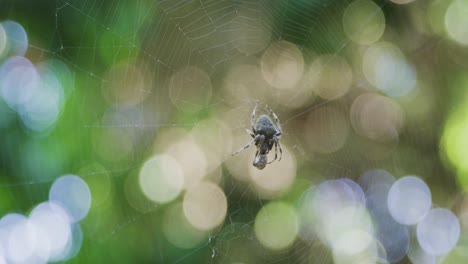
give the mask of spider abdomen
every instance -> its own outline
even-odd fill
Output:
[[[255,125],[255,130],[257,134],[261,134],[263,135],[268,139],[272,138],[276,133],[277,132],[275,127],[272,121],[269,117],[265,115],[261,115],[257,120],[256,124]]]

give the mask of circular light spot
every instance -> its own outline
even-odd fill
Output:
[[[74,85],[75,81],[72,73],[68,67],[63,61],[56,59],[49,59],[45,61],[38,64],[37,65],[38,70],[43,73],[47,73],[49,75],[54,75],[61,85],[65,98],[69,98],[74,90]]]
[[[349,125],[348,121],[342,112],[332,107],[323,107],[311,112],[308,116],[306,121],[304,124],[304,131],[307,131],[305,139],[308,147],[315,151],[322,153],[331,153],[336,151],[343,147],[349,135]]]
[[[362,197],[354,191],[346,181],[342,180],[328,180],[321,183],[314,192],[312,199],[312,210],[315,220],[315,229],[321,240],[331,248],[342,233],[361,226],[363,230],[368,230],[368,228],[364,226],[371,221],[365,221],[366,217],[365,218],[366,213],[362,209]],[[346,218],[337,217],[337,215],[341,215]],[[347,218],[346,222],[343,220]]]
[[[69,239],[64,251],[63,251],[62,255],[57,258],[61,260],[62,261],[66,261],[76,256],[79,252],[81,248],[83,240],[83,233],[81,227],[79,223],[76,223],[72,225],[71,230],[71,238]]]
[[[201,110],[211,98],[212,92],[212,86],[210,78],[206,72],[199,68],[194,66],[187,66],[181,69],[180,69],[171,76],[169,83],[169,97],[173,104],[181,110],[183,111],[190,112]]]
[[[380,7],[374,2],[367,0],[359,0],[350,4],[346,9],[343,16],[343,25],[345,33],[351,40],[357,43],[367,45],[375,42],[382,37],[385,27],[385,17]]]
[[[57,78],[54,72],[41,65],[41,67],[37,67],[40,74],[40,81],[36,89],[33,90],[30,98],[26,104],[24,104],[20,111],[23,122],[27,127],[35,131],[43,131],[53,126],[56,122],[58,118],[65,101],[65,98],[63,88],[60,82]]]
[[[388,193],[391,186],[384,184],[376,184],[369,188],[366,193],[366,205],[374,223],[374,231],[375,237],[379,242],[385,251],[385,256],[379,255],[379,261],[384,263],[389,262],[393,263],[401,260],[408,252],[410,243],[409,233],[406,227],[396,222],[389,213],[387,205]]]
[[[353,78],[352,70],[346,60],[336,55],[324,55],[315,59],[312,64],[311,64],[307,73],[307,77],[311,87],[319,96],[325,99],[335,99],[340,97],[347,93],[351,85]]]
[[[250,177],[254,184],[257,192],[262,198],[270,198],[277,196],[289,188],[293,182],[296,176],[296,161],[287,148],[283,148],[283,157],[280,162],[276,161],[267,165],[262,171],[252,165],[253,158],[251,156],[247,161],[248,170]],[[269,160],[273,159],[273,151],[270,151]]]
[[[254,98],[261,98],[267,93],[270,88],[269,84],[266,81],[263,77],[259,67],[255,65],[242,64],[240,65],[233,65],[229,70],[223,80],[223,87],[222,87],[224,96],[231,98],[234,100],[244,100]]]
[[[134,65],[128,64],[118,64],[113,66],[105,75],[102,85],[102,90],[104,97],[109,103],[113,104],[134,105],[139,103],[145,99],[151,92],[147,84],[149,83],[140,69]]]
[[[192,248],[196,246],[202,242],[206,238],[208,234],[195,228],[188,222],[183,213],[182,203],[178,203],[171,206],[166,212],[163,217],[163,233],[170,243],[180,248]]]
[[[366,205],[368,209],[371,214],[380,216],[384,215],[386,216],[390,216],[389,213],[387,203],[388,197],[388,193],[392,185],[386,184],[376,184],[369,187],[366,192]],[[392,218],[389,220],[394,221],[394,219]]]
[[[364,192],[366,192],[373,186],[378,184],[387,185],[392,185],[394,181],[395,183],[395,178],[390,173],[385,170],[381,169],[373,169],[366,172],[360,177],[358,181],[360,186],[363,188]]]
[[[365,196],[364,192],[360,186],[357,183],[350,179],[346,178],[339,179],[349,186],[353,192],[353,195],[356,199],[358,201],[363,205],[365,205]]]
[[[468,27],[468,1],[464,0],[453,0],[447,9],[445,16],[445,27],[450,37],[457,42],[463,45],[468,45],[468,34],[465,29]]]
[[[404,116],[403,111],[399,105],[391,99],[377,94],[368,93],[361,95],[355,99],[351,107],[350,116],[351,124],[357,133],[375,141],[384,142],[397,142],[399,138],[399,132],[403,126],[404,120],[403,122]]]
[[[75,175],[66,175],[57,179],[53,184],[50,189],[49,193],[49,197],[50,201],[55,202],[64,207],[65,211],[66,209],[69,214],[72,222],[76,222],[82,220],[88,213],[91,206],[91,199],[92,199],[90,190],[86,182],[79,177]]]
[[[59,205],[52,202],[44,202],[35,207],[29,216],[32,224],[39,230],[40,230],[43,236],[38,237],[39,244],[42,245],[47,244],[46,252],[39,252],[44,256],[48,256],[47,261],[56,261],[61,260],[60,256],[62,256],[65,250],[67,245],[71,239],[71,235],[70,217],[65,210]]]
[[[184,179],[183,178],[184,190],[196,184],[203,180],[207,173],[207,161],[206,156],[202,148],[190,137],[187,137],[183,139],[178,141],[169,147],[166,153],[170,154],[179,164],[179,165],[182,170]]]
[[[411,244],[410,248],[407,254],[408,258],[410,259],[413,264],[434,264],[438,263],[435,256],[431,255],[426,252],[420,247],[419,243],[416,238],[416,240],[412,241]],[[450,262],[448,263],[453,263],[451,262]]]
[[[301,198],[299,201],[299,211],[300,223],[299,231],[298,235],[302,240],[310,242],[317,240],[317,235],[315,229],[316,221],[316,217],[314,209],[313,198],[316,190],[316,186],[312,185],[303,193]]]
[[[271,86],[282,89],[287,89],[294,88],[297,83],[302,77],[304,69],[304,60],[301,52],[297,46],[287,41],[279,41],[272,44],[264,53],[261,59],[260,64],[261,70],[264,78]]]
[[[210,230],[220,225],[223,221],[227,212],[227,199],[222,189],[217,185],[211,182],[202,182],[188,189],[183,200],[183,208],[184,214],[188,221],[196,228],[200,230]]]
[[[0,219],[0,250],[3,249],[0,253],[5,259],[9,259],[10,251],[9,243],[10,235],[13,229],[19,224],[25,224],[28,220],[24,215],[13,213],[11,213],[6,215]],[[32,255],[32,249],[29,249],[30,252],[24,251],[23,254],[26,255]],[[25,243],[28,247],[27,243],[30,241],[18,241],[18,243]],[[17,245],[13,245],[12,250],[16,250]],[[19,250],[22,251],[21,247]]]
[[[387,203],[390,213],[395,220],[401,224],[410,225],[416,224],[423,219],[425,215],[429,212],[432,203],[430,190],[424,181],[414,176],[406,176],[396,181],[392,186],[389,191]]]
[[[184,183],[183,172],[179,164],[175,159],[168,155],[156,155],[145,162],[140,171],[139,178],[140,186],[144,194],[152,201],[160,203],[166,203],[175,199],[180,193]]]
[[[415,69],[406,59],[400,49],[393,44],[386,42],[379,42],[369,47],[365,52],[362,65],[364,74],[367,80],[379,90],[392,97],[399,97],[404,96],[414,90],[417,81]]]
[[[272,202],[261,208],[256,217],[254,227],[256,237],[262,245],[270,249],[279,250],[289,247],[293,243],[297,236],[299,227],[297,214],[293,207],[283,202]]]
[[[256,19],[255,16],[259,14],[254,11],[251,11],[247,8],[237,13],[235,18],[231,20],[230,25],[230,29],[232,41],[235,43],[235,47],[242,53],[248,56],[255,54],[263,50],[270,42],[272,32],[271,27],[267,24],[262,24],[260,20]]]
[[[219,170],[226,159],[230,158],[232,153],[230,148],[232,139],[231,140],[230,132],[231,128],[225,123],[230,121],[226,120],[216,119],[207,119],[196,123],[190,133],[190,138],[194,138],[192,144],[200,149],[205,157],[204,161],[206,164],[206,170],[204,174],[212,174]],[[196,159],[199,157],[192,157],[192,159]],[[223,145],[219,143],[223,141]],[[201,160],[196,162],[202,162],[202,158]]]
[[[468,141],[468,109],[464,109],[464,107],[458,107],[450,116],[446,123],[442,139],[442,143],[446,154],[448,159],[459,171],[457,176],[459,181],[464,188],[467,188],[468,179],[467,174],[463,172],[468,172],[468,162],[466,162]]]
[[[3,21],[2,24],[4,31],[5,29],[7,40],[7,48],[6,46],[7,51],[10,56],[16,56],[14,55],[22,56],[26,53],[28,46],[28,39],[27,34],[25,30],[19,23],[12,21]]]
[[[349,230],[339,235],[339,237],[333,245],[333,253],[336,255],[347,256],[348,258],[352,258],[357,255],[361,254],[370,248],[373,242],[373,237],[369,233],[362,230]]]
[[[422,249],[426,252],[432,255],[442,255],[447,253],[454,248],[458,241],[460,234],[460,224],[457,218],[450,210],[442,208],[437,208],[431,210],[421,222],[417,226],[417,238]]]
[[[5,61],[0,67],[0,93],[3,98],[10,108],[19,111],[31,100],[35,90],[39,88],[40,78],[36,69],[30,61],[24,57],[14,56]]]
[[[7,257],[11,263],[28,263],[34,256],[34,251],[37,241],[36,235],[34,231],[34,226],[25,218],[20,221],[14,224],[9,231],[9,235],[6,243]]]
[[[359,244],[349,245],[349,235],[368,236],[373,236],[373,227],[371,218],[364,206],[360,204],[355,205],[350,205],[342,208],[338,208],[335,212],[335,217],[331,217],[326,221],[322,221],[317,227],[317,231],[326,244],[335,250],[342,251],[350,256],[358,253],[369,247],[371,240],[367,241],[360,241],[364,244],[358,245]]]

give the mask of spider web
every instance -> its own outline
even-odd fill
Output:
[[[65,144],[71,139],[79,141],[82,145],[60,146],[52,140],[40,140],[41,146],[48,143],[57,147],[48,148],[52,155],[68,151],[74,156],[63,158],[60,164],[42,168],[49,176],[29,176],[9,181],[1,186],[14,194],[31,193],[35,194],[17,207],[25,209],[43,199],[49,185],[63,171],[78,171],[88,164],[99,162],[104,166],[93,167],[78,174],[84,178],[110,176],[112,186],[108,200],[100,210],[90,212],[89,222],[83,222],[85,241],[76,262],[87,262],[107,259],[111,256],[98,256],[105,251],[114,254],[124,249],[127,253],[117,260],[124,262],[189,263],[230,263],[236,261],[249,261],[267,263],[333,263],[332,255],[323,244],[298,240],[291,246],[281,251],[272,252],[262,247],[256,240],[253,228],[256,214],[270,200],[253,192],[248,183],[231,176],[232,172],[223,166],[236,161],[236,157],[224,156],[220,163],[221,177],[220,181],[228,202],[228,210],[224,224],[220,228],[207,232],[196,246],[185,249],[178,248],[167,241],[159,227],[163,224],[163,216],[171,205],[158,205],[142,198],[136,201],[137,209],[125,199],[125,189],[129,182],[138,182],[137,176],[142,164],[153,152],[154,139],[167,133],[182,133],[205,126],[214,129],[209,120],[222,120],[232,134],[246,141],[219,142],[215,144],[231,144],[233,152],[251,139],[243,131],[250,126],[250,115],[254,106],[268,104],[279,117],[283,130],[281,144],[294,156],[303,167],[313,169],[317,177],[300,176],[318,181],[322,179],[347,177],[357,180],[358,176],[370,168],[387,167],[400,174],[398,155],[384,160],[372,160],[355,157],[352,146],[327,154],[318,154],[305,147],[304,137],[308,131],[302,126],[311,112],[331,106],[345,113],[349,110],[349,98],[329,99],[311,98],[305,104],[301,99],[308,93],[305,87],[293,90],[285,101],[278,100],[286,94],[281,89],[257,90],[255,80],[239,85],[240,80],[228,77],[235,65],[256,65],[263,50],[275,41],[286,41],[297,46],[307,63],[318,54],[331,54],[328,63],[336,56],[346,56],[352,44],[343,32],[341,16],[351,1],[308,1],[188,0],[140,1],[129,3],[122,1],[88,1],[60,0],[41,5],[41,9],[47,12],[44,33],[50,40],[44,40],[37,34],[29,44],[30,53],[39,58],[55,58],[64,61],[74,73],[75,87],[74,95],[57,126],[55,137]],[[135,64],[146,79],[145,85],[132,91],[137,96],[129,104],[124,97],[106,92],[105,86],[120,76],[132,78],[130,67],[109,75],[108,66],[122,63]],[[102,161],[102,156],[93,149],[101,137],[101,133],[108,135],[132,134],[134,149],[130,156],[117,161]],[[182,89],[171,91],[164,89],[183,79],[187,75],[190,83],[201,82],[201,97]],[[124,152],[126,148],[113,146],[113,140],[103,145],[103,151]],[[21,4],[11,4],[9,16],[22,9]],[[252,159],[254,150],[250,148],[240,154]],[[121,108],[113,106],[107,100],[124,104]],[[340,129],[334,120],[329,120],[332,128]],[[267,42],[261,32],[270,32]],[[429,135],[423,126],[417,132]],[[187,66],[202,70],[203,74],[199,74]],[[227,131],[220,128],[213,134],[221,134]],[[417,137],[409,137],[409,142],[418,142]],[[207,79],[212,87],[205,91]],[[381,2],[379,7],[386,9],[386,2]],[[254,34],[242,34],[251,30]],[[37,28],[31,25],[31,32]],[[179,69],[189,69],[181,73]],[[179,73],[178,78],[170,78]]]

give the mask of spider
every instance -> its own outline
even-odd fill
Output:
[[[274,162],[277,158],[277,152],[278,146],[280,151],[280,156],[278,160],[279,162],[282,157],[282,151],[281,146],[279,142],[282,132],[279,119],[275,113],[266,105],[265,106],[266,110],[272,115],[276,123],[276,127],[269,115],[261,115],[255,122],[256,112],[258,104],[256,104],[254,108],[251,116],[251,120],[252,130],[246,129],[247,132],[253,139],[242,148],[236,152],[231,155],[235,155],[250,147],[254,142],[257,149],[254,160],[252,165],[261,170],[268,164]],[[267,155],[272,148],[274,144],[275,148],[275,156],[272,161],[268,162]]]

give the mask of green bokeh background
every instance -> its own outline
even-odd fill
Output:
[[[253,222],[258,211],[269,201],[244,192],[248,187],[231,176],[231,172],[222,164],[220,185],[228,196],[228,219],[239,224],[234,226],[231,233],[221,228],[214,230],[195,248],[181,249],[169,243],[162,232],[163,216],[171,206],[180,202],[180,198],[167,205],[156,205],[141,197],[142,212],[134,209],[125,198],[125,181],[136,181],[140,167],[153,151],[153,143],[164,130],[174,127],[189,130],[199,123],[219,115],[219,111],[236,110],[245,117],[240,125],[242,130],[249,127],[250,112],[256,100],[271,104],[282,120],[289,120],[283,139],[289,147],[300,146],[301,140],[308,132],[303,129],[306,118],[301,113],[319,109],[321,105],[339,107],[348,117],[353,95],[328,102],[320,99],[295,109],[285,108],[268,100],[270,93],[246,102],[232,101],[221,89],[224,74],[230,64],[236,64],[236,56],[228,57],[224,63],[216,64],[216,52],[205,61],[198,56],[188,59],[187,54],[195,53],[188,44],[191,38],[165,37],[164,30],[177,30],[176,16],[200,9],[209,12],[238,8],[240,1],[163,1],[24,1],[2,0],[0,4],[0,21],[13,20],[21,24],[28,34],[29,46],[26,57],[35,63],[50,59],[60,60],[67,65],[71,75],[64,80],[66,89],[73,90],[54,128],[43,133],[30,132],[15,113],[4,111],[0,117],[4,120],[0,129],[0,217],[13,211],[26,214],[37,204],[47,199],[50,186],[60,175],[72,173],[82,176],[86,182],[94,181],[92,187],[93,204],[89,214],[82,222],[84,241],[79,254],[67,263],[231,263],[237,254],[252,263],[331,263],[332,259],[324,246],[319,244],[310,246],[298,241],[289,249],[278,252],[272,252],[254,243]],[[383,39],[394,41],[417,68],[419,91],[396,100],[404,110],[406,123],[400,132],[398,145],[385,159],[371,160],[363,154],[371,143],[355,134],[349,137],[344,148],[335,154],[319,154],[305,148],[298,157],[297,179],[292,188],[277,199],[296,206],[308,185],[332,177],[348,177],[356,180],[364,172],[373,168],[384,168],[398,178],[405,175],[417,175],[425,180],[432,192],[434,206],[449,208],[458,215],[462,214],[468,182],[468,100],[468,47],[456,43],[445,33],[443,17],[449,1],[416,1],[407,5],[400,5],[387,1],[375,1],[382,9],[387,25]],[[110,106],[101,91],[106,72],[113,65],[122,62],[139,64],[161,83],[167,83],[168,72],[186,64],[195,64],[207,68],[213,84],[213,95],[210,101],[200,107],[182,109],[169,101],[167,87],[155,83],[145,105],[155,109],[149,129],[144,129],[131,157],[118,162],[103,161],[93,148],[93,135],[103,115]],[[307,64],[318,54],[338,54],[346,58],[357,56],[359,48],[345,36],[341,21],[344,10],[351,0],[317,0],[283,1],[257,1],[266,8],[259,16],[272,24],[271,42],[281,39],[298,45]],[[206,37],[194,42],[194,47],[224,43],[214,37]],[[110,142],[108,149],[119,152],[119,142]],[[467,246],[462,217],[462,238],[459,246]],[[167,10],[180,4],[174,17]],[[253,243],[247,252],[239,249],[247,243]],[[305,248],[317,254],[316,259],[307,255]],[[454,263],[462,259],[457,252]]]

